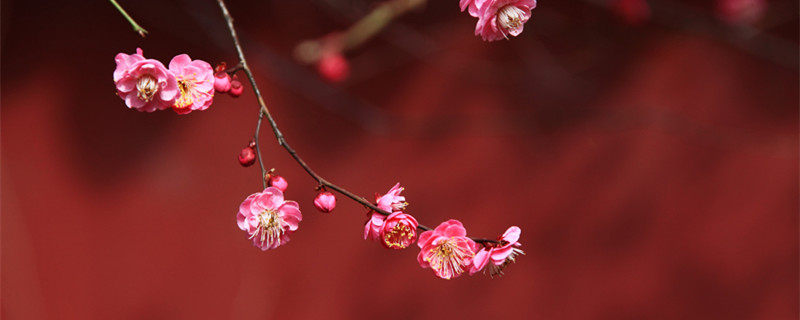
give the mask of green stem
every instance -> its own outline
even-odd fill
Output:
[[[145,37],[145,36],[148,32],[132,19],[128,13],[114,0],[109,0],[126,19],[131,25],[133,27],[134,31],[138,33],[143,37]]]

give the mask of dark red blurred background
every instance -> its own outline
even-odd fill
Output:
[[[409,211],[430,227],[450,218],[461,219],[472,236],[495,237],[512,225],[520,225],[525,253],[499,280],[480,275],[445,281],[418,267],[415,248],[391,252],[362,238],[365,209],[342,198],[332,215],[313,210],[314,183],[275,142],[269,130],[262,130],[265,162],[289,180],[288,198],[299,202],[305,217],[289,244],[265,253],[253,247],[234,221],[239,202],[261,188],[256,168],[241,169],[235,158],[254,133],[257,109],[250,86],[238,100],[219,94],[211,109],[181,117],[170,111],[147,114],[129,110],[116,95],[112,79],[115,54],[142,48],[146,56],[166,62],[180,52],[213,63],[237,60],[215,1],[120,1],[151,34],[142,40],[108,2],[2,1],[2,319],[474,319],[796,319],[798,315],[798,2],[772,0],[764,18],[753,27],[730,27],[714,21],[713,2],[655,2],[652,20],[633,27],[604,7],[581,1],[541,1],[521,37],[489,44],[472,35],[476,19],[458,11],[457,1],[433,1],[396,21],[374,39],[347,55],[353,74],[340,85],[321,81],[312,68],[294,63],[291,50],[299,42],[345,28],[378,1],[229,1],[247,55],[270,107],[289,142],[322,176],[368,198],[401,181],[410,204]]]

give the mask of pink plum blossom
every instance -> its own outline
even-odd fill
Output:
[[[376,194],[376,206],[380,209],[390,213],[404,210],[408,204],[405,200],[405,196],[400,196],[400,193],[404,190],[398,181],[385,195]],[[366,214],[370,217],[365,226],[364,239],[378,241],[382,238],[380,233],[386,218],[383,214],[371,211]]]
[[[376,206],[379,208],[388,212],[401,211],[405,209],[408,204],[405,200],[405,197],[399,194],[405,189],[401,187],[398,181],[386,194],[382,196],[376,195]]]
[[[326,191],[322,191],[315,197],[314,204],[317,209],[324,213],[329,213],[335,208],[336,204],[336,199],[335,195],[330,192]]]
[[[254,245],[263,251],[275,248],[289,242],[289,236],[297,230],[302,217],[298,204],[293,201],[285,201],[283,192],[273,187],[268,187],[261,192],[255,193],[249,196],[241,203],[237,216],[237,223],[240,229],[247,232]]]
[[[438,277],[445,279],[451,279],[459,276],[471,266],[473,257],[478,248],[476,243],[466,236],[466,231],[460,221],[452,219],[442,223],[433,230],[420,233],[417,245],[422,249],[418,255],[418,262],[424,268],[431,268]]]
[[[470,270],[470,275],[478,272],[488,265],[490,276],[498,275],[502,275],[502,271],[510,262],[514,262],[516,255],[525,253],[516,247],[522,246],[518,241],[521,233],[521,229],[515,225],[506,230],[504,234],[498,238],[499,245],[489,245],[476,253],[473,259],[473,264]]]
[[[419,224],[413,216],[406,214],[400,211],[396,211],[391,214],[384,220],[379,233],[381,242],[386,248],[393,249],[403,249],[414,243],[417,237],[416,231]]]
[[[186,53],[173,57],[169,64],[169,69],[176,77],[180,94],[173,105],[173,109],[179,114],[187,114],[195,110],[205,110],[212,104],[215,91],[214,86],[215,82],[214,71],[210,64],[201,60],[192,60]]]
[[[536,0],[475,0],[473,3],[466,6],[474,5],[477,11],[477,16],[479,20],[476,25],[475,36],[480,35],[484,41],[494,41],[504,39],[508,39],[508,35],[517,36],[522,33],[524,24],[531,18],[531,10],[536,7]],[[473,10],[470,6],[470,15]]]
[[[178,84],[174,75],[157,60],[144,58],[142,50],[137,47],[137,53],[130,55],[121,52],[115,57],[116,67],[113,76],[118,96],[123,99],[128,107],[144,112],[150,112],[167,109],[174,103],[179,93]]]

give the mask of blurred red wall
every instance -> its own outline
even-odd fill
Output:
[[[520,38],[487,44],[472,35],[475,19],[459,11],[455,1],[434,1],[394,23],[377,38],[348,55],[353,75],[341,85],[321,82],[310,67],[299,66],[290,59],[294,44],[348,26],[350,19],[336,7],[360,17],[374,2],[272,1],[229,1],[262,92],[290,144],[325,178],[368,198],[400,181],[405,187],[410,212],[430,227],[452,217],[462,220],[471,235],[494,238],[511,225],[521,226],[524,253],[501,279],[477,276],[445,281],[418,267],[415,248],[391,252],[361,239],[366,210],[342,198],[333,214],[322,214],[313,209],[314,184],[263,129],[265,162],[289,180],[288,198],[299,202],[305,218],[289,244],[265,253],[253,247],[234,222],[239,202],[261,188],[256,168],[241,169],[235,159],[255,130],[257,107],[250,87],[238,100],[219,94],[211,109],[181,117],[169,111],[146,114],[127,109],[115,93],[112,77],[114,54],[142,48],[146,56],[166,61],[181,52],[211,62],[235,63],[235,53],[214,1],[120,1],[151,34],[142,40],[109,3],[2,1],[1,101],[2,319],[477,319],[797,319],[798,311],[798,78],[797,64],[787,66],[768,59],[770,47],[753,54],[719,36],[657,21],[631,27],[602,8],[580,2],[541,2]],[[773,1],[767,19],[784,19],[766,31],[790,45],[788,54],[797,56],[797,1]],[[702,13],[710,5],[686,3]]]

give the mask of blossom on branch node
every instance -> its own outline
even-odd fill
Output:
[[[210,64],[201,60],[192,60],[186,53],[173,57],[169,64],[169,69],[176,77],[180,94],[173,105],[173,109],[179,114],[187,114],[195,110],[205,110],[212,104],[215,91],[214,87],[215,81],[214,73]]]
[[[400,211],[396,211],[385,218],[380,229],[379,234],[382,243],[386,248],[393,249],[403,249],[413,244],[417,237],[417,233],[416,231],[419,224],[413,216],[406,214]]]
[[[289,242],[289,236],[297,230],[302,217],[298,204],[293,201],[285,201],[283,192],[273,187],[268,187],[261,192],[252,194],[241,203],[237,217],[237,223],[240,229],[247,232],[252,240],[254,245],[263,251],[275,248]]]
[[[224,61],[217,65],[214,69],[214,77],[215,75],[214,84],[214,88],[216,92],[227,93],[231,88],[231,79],[229,75],[226,71],[227,65]]]
[[[531,10],[536,7],[536,0],[467,0],[461,2],[461,10],[463,11],[468,8],[471,15],[479,19],[476,25],[475,34],[476,36],[480,35],[484,41],[494,41],[504,39],[508,39],[508,36],[517,36],[522,33],[524,25],[531,17]]]
[[[235,75],[231,78],[230,85],[230,91],[228,91],[228,94],[233,97],[238,97],[242,94],[244,89],[242,83],[237,79],[239,78]]]
[[[470,275],[478,272],[488,265],[490,276],[498,275],[502,275],[504,270],[511,262],[515,262],[515,257],[519,254],[525,255],[523,251],[517,248],[522,245],[518,242],[521,233],[521,229],[515,225],[506,230],[504,234],[498,238],[499,244],[488,244],[474,255],[472,267],[470,269]]]
[[[274,169],[267,173],[267,185],[270,186],[274,187],[278,189],[283,192],[285,192],[288,187],[288,181],[284,178],[282,176],[276,175],[273,174]]]
[[[254,164],[256,160],[256,153],[254,147],[250,146],[246,146],[248,147],[243,148],[240,153],[238,157],[238,160],[240,164],[244,167],[248,167]]]
[[[131,55],[120,53],[115,57],[116,67],[113,76],[118,96],[123,99],[128,107],[144,112],[150,112],[167,109],[174,103],[179,93],[178,86],[175,76],[157,60],[144,58],[141,49],[137,48],[137,53]]]
[[[424,268],[431,268],[436,276],[445,279],[451,279],[459,276],[471,266],[473,257],[478,248],[476,243],[472,240],[466,237],[466,231],[460,221],[452,219],[441,224],[431,231],[426,231],[419,235],[419,239],[417,245],[422,249],[418,255],[418,262]]]
[[[322,191],[315,197],[314,204],[317,209],[324,213],[329,213],[335,208],[336,204],[336,199],[335,195],[330,192],[326,191]]]

